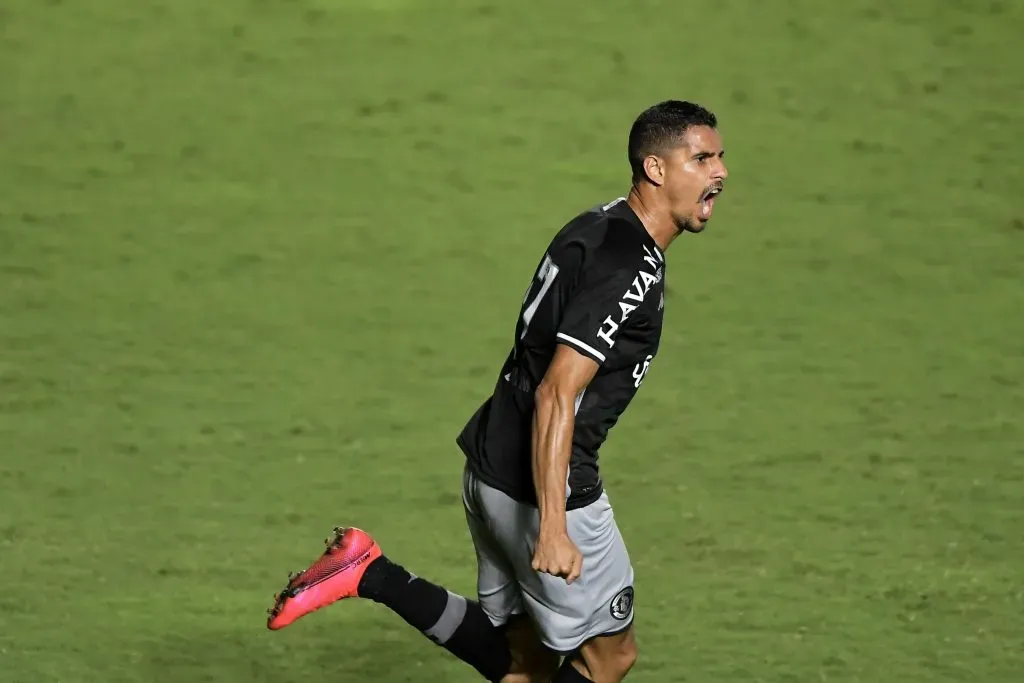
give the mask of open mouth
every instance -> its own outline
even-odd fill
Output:
[[[717,197],[723,190],[724,186],[720,184],[716,184],[706,189],[699,199],[701,219],[707,220],[711,217],[715,201]]]

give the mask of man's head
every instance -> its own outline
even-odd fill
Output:
[[[653,198],[660,210],[667,211],[678,231],[700,232],[711,217],[715,198],[722,189],[728,173],[722,158],[724,153],[715,115],[701,106],[688,102],[669,100],[646,109],[636,119],[629,133],[628,153],[634,187],[646,198]]]

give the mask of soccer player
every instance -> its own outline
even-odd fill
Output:
[[[357,528],[338,528],[323,554],[309,569],[291,578],[269,611],[268,628],[277,629],[342,598],[362,597],[386,605],[416,629],[476,669],[486,680],[505,683],[621,681],[637,659],[633,627],[634,571],[598,469],[598,449],[643,382],[659,347],[665,303],[666,250],[679,234],[704,230],[727,175],[715,115],[697,104],[670,99],[644,110],[633,123],[627,140],[632,182],[628,196],[583,212],[565,224],[546,248],[524,297],[515,328],[512,350],[499,371],[492,394],[469,419],[456,441],[466,456],[461,495],[478,562],[477,600],[466,599],[413,574],[386,556],[367,533]]]

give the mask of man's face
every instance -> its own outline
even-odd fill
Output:
[[[723,189],[728,172],[723,161],[724,151],[719,133],[713,128],[705,126],[696,126],[688,129],[678,145],[670,150],[662,159],[662,190],[665,194],[673,220],[680,231],[701,232],[711,217],[717,196]]]

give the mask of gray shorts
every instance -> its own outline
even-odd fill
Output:
[[[611,506],[606,493],[590,505],[567,512],[567,531],[584,557],[580,577],[569,586],[563,578],[533,571],[531,562],[539,527],[539,514],[536,507],[519,502],[482,482],[467,468],[463,475],[463,502],[478,561],[478,600],[493,624],[502,626],[512,615],[525,613],[530,616],[544,644],[552,650],[564,654],[572,653],[592,637],[622,632],[632,624],[634,572],[622,537],[615,522]]]

